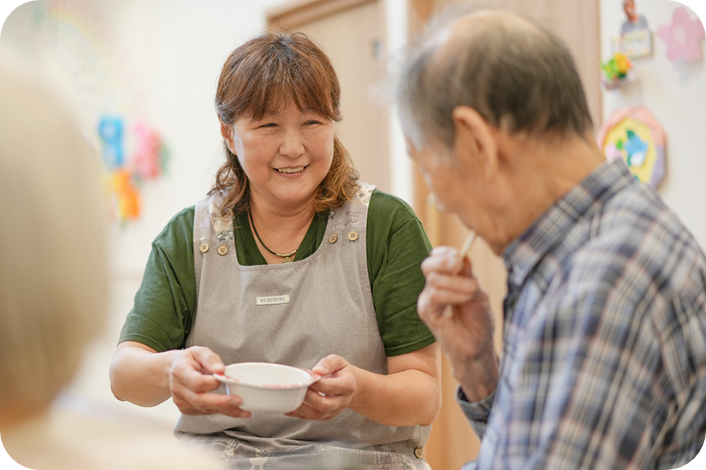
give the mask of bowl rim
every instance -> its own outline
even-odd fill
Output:
[[[296,367],[283,364],[263,362],[243,362],[241,363],[235,363],[227,365],[226,368],[232,365],[262,365],[283,367],[304,372],[310,376],[310,378],[303,382],[291,384],[258,384],[229,377],[224,374],[217,373],[213,373],[213,376],[222,383],[243,385],[248,387],[262,389],[294,389],[304,387],[308,387],[322,378],[319,374],[314,374],[307,370]]]

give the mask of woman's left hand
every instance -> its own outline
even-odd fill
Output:
[[[334,418],[350,405],[357,393],[359,384],[358,375],[358,369],[350,364],[343,357],[336,355],[329,355],[318,362],[311,372],[320,375],[321,379],[310,386],[302,404],[297,410],[286,414],[290,416],[314,420],[328,420]]]

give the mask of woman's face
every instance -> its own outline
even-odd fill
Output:
[[[310,110],[300,111],[291,100],[286,107],[276,112],[269,114],[258,120],[243,118],[236,121],[231,129],[223,125],[221,130],[230,150],[236,155],[250,183],[251,200],[254,207],[264,204],[277,210],[295,209],[313,202],[318,186],[327,174],[332,164],[334,132],[333,122]]]

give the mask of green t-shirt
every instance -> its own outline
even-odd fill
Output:
[[[368,211],[366,251],[369,277],[378,325],[387,356],[395,356],[422,349],[435,341],[431,333],[417,316],[416,303],[425,281],[420,269],[421,262],[429,253],[431,246],[420,221],[409,206],[400,199],[375,189],[372,195]],[[128,315],[119,340],[141,342],[159,352],[174,349],[183,348],[193,322],[196,293],[193,247],[193,229],[195,210],[194,205],[178,213],[154,240],[141,285],[135,297],[134,306]],[[257,247],[245,212],[234,219],[234,234],[237,257],[239,265],[261,265],[267,263]],[[298,250],[295,261],[304,259],[314,253],[322,242],[326,228],[327,214],[316,214]]]

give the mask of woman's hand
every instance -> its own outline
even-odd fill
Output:
[[[206,415],[218,413],[235,418],[246,418],[251,416],[250,412],[240,409],[243,400],[238,396],[209,393],[219,388],[220,382],[211,374],[225,372],[225,366],[219,356],[210,349],[205,347],[194,346],[176,353],[167,365],[167,374],[168,386],[174,402],[182,413],[186,415]]]
[[[302,404],[297,410],[286,414],[290,416],[314,420],[328,420],[338,415],[346,408],[350,406],[358,389],[358,369],[350,364],[343,357],[336,355],[329,355],[318,362],[311,372],[320,375],[321,379],[310,386]]]
[[[199,415],[220,413],[232,417],[249,417],[250,413],[239,408],[242,403],[241,397],[212,393],[221,384],[211,374],[226,371],[222,359],[209,348],[196,346],[183,350],[171,350],[159,352],[144,344],[133,341],[124,341],[118,345],[110,369],[111,388],[116,398],[122,401],[129,401],[140,406],[152,407],[165,401],[171,397],[182,413],[189,415]]]

